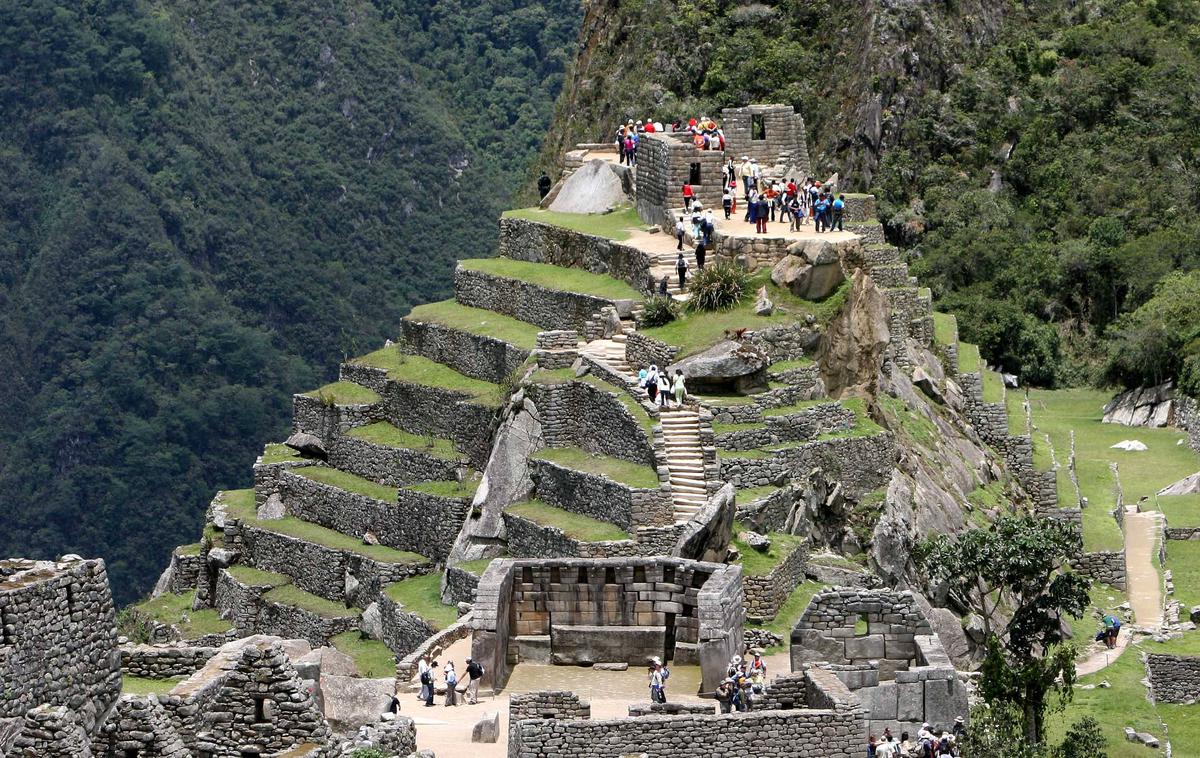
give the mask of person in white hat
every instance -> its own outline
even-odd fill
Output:
[[[665,670],[659,657],[653,657],[649,669],[649,677],[650,697],[652,703],[666,703],[665,690],[665,685],[666,677],[664,673]]]

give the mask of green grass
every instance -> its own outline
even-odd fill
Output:
[[[767,370],[769,374],[780,374],[788,371],[794,369],[807,367],[815,365],[814,361],[808,358],[800,358],[800,359],[781,361],[773,363],[769,366]]]
[[[268,585],[274,587],[290,583],[291,579],[284,575],[259,569],[254,567],[238,564],[226,569],[233,577],[243,584],[257,586]]]
[[[781,487],[770,485],[756,487],[738,490],[735,493],[737,504],[748,504],[769,496],[778,491]]]
[[[583,214],[555,212],[533,207],[506,211],[501,215],[506,218],[516,218],[536,221],[566,228],[576,231],[619,241],[628,239],[632,231],[644,226],[634,208],[623,208],[607,214]]]
[[[186,545],[182,545],[175,548],[175,554],[181,556],[199,556],[202,548],[202,544],[198,542]]]
[[[609,523],[561,509],[537,500],[530,500],[507,507],[507,512],[543,526],[556,528],[572,539],[582,542],[616,541],[629,539],[630,535],[618,527]]]
[[[358,610],[346,608],[343,604],[328,600],[307,592],[292,584],[277,586],[265,593],[263,597],[272,602],[297,607],[327,618],[335,618],[345,616],[358,615]]]
[[[563,448],[546,448],[534,454],[533,458],[545,460],[567,468],[607,477],[632,488],[658,488],[660,484],[656,471],[651,467],[608,456],[591,454],[579,448],[565,447]]]
[[[933,421],[920,411],[909,408],[903,400],[886,395],[880,394],[877,399],[885,415],[889,420],[889,424],[894,430],[898,426],[901,432],[917,444],[928,449],[935,449],[941,435]]]
[[[1174,527],[1185,527],[1200,526],[1200,494],[1192,494],[1188,495],[1168,496],[1156,496],[1151,506],[1156,504],[1158,509],[1165,515],[1169,526]]]
[[[818,440],[837,438],[851,438],[872,436],[885,430],[870,417],[863,399],[851,397],[840,400],[841,404],[855,414],[855,422],[852,429],[841,431],[831,432],[818,436]]]
[[[235,508],[242,509],[255,507],[255,491],[251,488],[245,489],[221,491],[218,496],[221,500],[229,508]]]
[[[747,544],[735,536],[732,542],[742,555],[737,562],[743,567],[744,573],[749,576],[763,576],[770,573],[805,540],[801,537],[779,533],[770,533],[766,536],[772,541],[768,553],[762,553],[752,548]],[[734,530],[735,535],[745,530],[745,526],[735,523]]]
[[[326,404],[347,405],[376,403],[380,401],[380,396],[372,390],[352,382],[344,381],[337,381],[304,394],[319,399]]]
[[[209,634],[225,633],[234,627],[231,623],[221,618],[215,609],[207,608],[192,611],[192,604],[195,599],[195,591],[183,594],[168,593],[144,601],[135,606],[137,610],[155,620],[165,624],[175,624],[186,638],[194,638]]]
[[[982,389],[983,401],[986,403],[999,403],[1004,401],[1005,394],[1002,377],[998,372],[988,369],[984,369],[982,376]]]
[[[618,388],[591,374],[586,374],[581,380],[603,390],[616,393],[618,399],[626,408],[646,434],[652,442],[655,422],[637,400],[625,390]]]
[[[769,270],[765,270],[751,277],[748,293],[738,305],[727,311],[689,313],[663,326],[640,330],[643,334],[680,348],[677,359],[700,352],[724,339],[726,331],[744,328],[759,330],[803,321],[807,315],[813,315],[819,324],[827,323],[840,310],[848,290],[848,284],[844,284],[833,294],[819,303],[799,299],[784,288],[778,287],[771,282]],[[752,292],[765,285],[771,299],[787,313],[776,312],[769,316],[760,316],[754,313],[755,298]]]
[[[535,347],[537,334],[540,330],[538,326],[491,311],[462,305],[450,299],[414,307],[407,318],[417,321],[437,323],[452,328],[505,341],[521,349],[531,350]]]
[[[366,545],[359,539],[319,525],[290,516],[279,519],[261,521],[257,519],[253,503],[248,506],[230,507],[228,511],[230,517],[239,519],[259,528],[296,538],[333,549],[342,550],[364,556],[381,562],[397,564],[425,562],[425,558],[415,553],[395,549],[381,545]]]
[[[1197,457],[1186,444],[1176,444],[1185,434],[1173,429],[1132,428],[1101,423],[1102,407],[1111,397],[1107,391],[1087,389],[1030,390],[1035,436],[1046,432],[1064,464],[1069,453],[1069,431],[1075,430],[1077,463],[1081,494],[1090,501],[1083,513],[1085,550],[1119,550],[1123,545],[1122,535],[1110,513],[1115,504],[1114,482],[1108,462],[1118,462],[1126,502],[1135,502],[1142,497],[1152,498],[1144,507],[1153,507],[1153,495],[1157,490],[1200,469]],[[1139,439],[1150,448],[1144,452],[1133,452],[1111,449],[1111,445],[1126,439]],[[1059,490],[1060,504],[1073,505],[1074,493],[1068,488]]]
[[[488,567],[497,558],[483,558],[475,560],[462,562],[454,565],[455,567],[463,570],[475,576],[480,577]]]
[[[955,315],[935,312],[932,314],[934,325],[934,339],[937,344],[944,345],[953,345],[957,337],[957,322]]]
[[[456,449],[452,441],[432,436],[413,434],[398,428],[386,421],[380,421],[352,429],[346,435],[386,447],[407,449],[424,453],[428,455],[448,460],[457,460],[463,457]]]
[[[458,618],[456,607],[443,604],[440,597],[441,573],[435,573],[407,579],[386,586],[383,591],[389,598],[403,606],[405,610],[420,616],[439,631],[453,624]]]
[[[978,372],[982,364],[979,349],[976,345],[960,342],[958,351],[959,363],[959,373],[964,374]]]
[[[803,614],[814,595],[826,588],[824,584],[806,579],[791,593],[781,606],[774,619],[769,622],[761,624],[747,624],[751,628],[765,629],[781,636],[783,640],[781,644],[768,649],[766,653],[781,652],[789,648],[791,631]]]
[[[265,446],[261,459],[262,464],[275,464],[289,462],[307,462],[296,451],[282,443],[270,443]]]
[[[1172,578],[1175,588],[1175,599],[1180,600],[1182,615],[1186,618],[1188,612],[1193,606],[1200,605],[1200,542],[1192,541],[1169,540],[1166,544],[1166,568],[1172,571]]]
[[[383,642],[365,637],[358,630],[351,630],[335,636],[330,640],[335,648],[353,659],[362,678],[390,678],[395,676],[396,659],[393,653]]]
[[[178,684],[188,678],[182,676],[163,679],[153,679],[130,676],[122,676],[122,694],[140,695],[144,696],[153,694],[158,695],[166,694]]]
[[[439,388],[463,393],[479,403],[491,406],[499,405],[503,400],[502,390],[498,385],[463,375],[452,368],[420,356],[404,354],[397,346],[390,346],[354,359],[352,363],[386,370],[389,379],[405,383]]]
[[[584,294],[611,300],[640,300],[642,296],[626,283],[608,276],[592,273],[581,269],[564,267],[547,264],[513,260],[507,258],[462,259],[457,263],[462,268],[506,278],[517,279],[549,289]]]
[[[330,467],[314,467],[304,467],[294,473],[317,482],[336,487],[345,491],[388,502],[396,502],[397,498],[396,487],[381,484],[354,474]]]
[[[450,480],[424,482],[406,486],[405,489],[444,498],[467,499],[472,498],[477,490],[481,480],[469,476],[462,481]]]

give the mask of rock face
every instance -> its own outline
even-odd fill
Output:
[[[1162,489],[1156,494],[1165,496],[1172,495],[1180,495],[1200,493],[1200,471],[1173,483]]]
[[[1157,386],[1133,389],[1119,394],[1104,407],[1103,422],[1128,426],[1163,427],[1175,423],[1175,403],[1173,386],[1171,381]]]
[[[756,298],[755,308],[754,308],[756,315],[766,316],[770,315],[774,310],[774,304],[768,295],[766,286],[765,285],[758,290]]]
[[[575,213],[606,213],[621,205],[634,203],[632,173],[629,168],[599,159],[595,159],[586,163],[562,181],[556,193],[547,197],[552,199],[548,206],[552,211]]]
[[[286,517],[286,508],[279,493],[272,493],[262,505],[258,507],[256,514],[259,520],[277,520]]]
[[[837,397],[849,391],[855,394],[873,394],[883,355],[888,345],[890,333],[888,324],[890,309],[886,296],[878,289],[869,275],[860,269],[855,271],[846,305],[830,325],[822,340],[820,361],[824,381],[830,396]]]
[[[484,715],[473,727],[471,741],[475,743],[494,743],[498,741],[499,735],[499,713],[495,711],[487,711]]]
[[[748,343],[726,340],[696,355],[688,357],[667,368],[673,373],[676,369],[682,371],[690,388],[700,391],[707,389],[732,387],[742,392],[766,386],[765,371],[770,359],[759,349]]]
[[[835,243],[821,239],[809,239],[793,243],[788,249],[788,255],[779,261],[771,272],[772,281],[779,286],[788,288],[796,296],[809,300],[821,300],[833,293],[846,279],[841,261],[843,249],[852,243]]]
[[[326,718],[334,730],[341,733],[349,733],[361,726],[378,722],[380,715],[388,709],[395,687],[394,679],[364,679],[356,677],[322,674],[321,687]]]
[[[299,432],[292,435],[285,441],[285,445],[295,450],[301,455],[307,457],[319,458],[323,460],[327,458],[327,452],[323,441],[315,435],[309,433]]]

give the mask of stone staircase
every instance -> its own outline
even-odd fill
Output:
[[[663,410],[660,417],[666,448],[667,465],[672,489],[676,523],[688,522],[707,502],[708,496],[700,428],[699,414],[696,410],[684,409]]]

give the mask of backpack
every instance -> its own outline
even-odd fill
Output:
[[[427,671],[423,671],[420,676],[420,681],[422,685],[429,685],[433,683],[433,678],[431,672]]]
[[[664,682],[669,679],[670,675],[670,670],[664,666],[661,670],[661,677]]]

